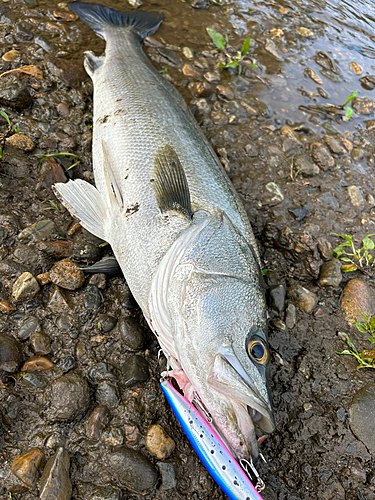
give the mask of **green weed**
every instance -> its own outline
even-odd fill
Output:
[[[357,369],[364,368],[375,368],[375,350],[364,349],[360,354],[347,334],[345,332],[343,336],[349,348],[341,352],[337,352],[337,354],[342,355],[350,355],[356,358],[358,364]],[[366,315],[359,310],[359,313],[364,317],[365,321],[361,322],[356,320],[355,323],[356,328],[361,332],[369,335],[368,340],[371,344],[375,344],[375,317]]]
[[[250,47],[250,37],[248,37],[244,40],[243,45],[241,51],[237,51],[235,55],[231,53],[229,53],[226,49],[230,48],[228,35],[224,36],[211,28],[206,28],[208,34],[217,48],[224,51],[227,61],[227,62],[219,64],[219,67],[224,69],[233,68],[238,68],[238,72],[240,75],[242,68],[242,64],[252,67],[257,67],[257,65],[249,62],[251,61],[244,61],[245,56],[248,54]]]
[[[76,154],[64,152],[62,153],[54,153],[45,155],[43,154],[36,154],[37,157],[42,157],[39,162],[38,167],[38,169],[40,169],[43,162],[48,158],[65,156],[69,156],[77,158],[79,157]],[[79,160],[76,162],[67,169],[68,170],[72,169],[74,167],[80,163],[80,160]]]
[[[362,247],[358,249],[355,248],[352,236],[343,234],[330,233],[333,235],[343,238],[345,241],[335,248],[333,250],[334,256],[347,264],[346,266],[343,266],[342,271],[347,272],[358,270],[364,270],[364,269],[374,265],[373,256],[370,252],[374,250],[375,244],[371,237],[375,236],[375,234],[368,234],[362,241]]]
[[[47,199],[41,202],[42,204],[46,203],[50,203],[51,207],[47,207],[43,209],[45,210],[55,210],[60,213],[60,211],[57,205],[53,200]]]
[[[350,102],[357,96],[358,90],[357,90],[351,94],[350,95],[342,106],[345,110],[345,117],[342,119],[345,121],[349,121],[350,119],[353,114],[353,109],[349,106],[346,105]]]

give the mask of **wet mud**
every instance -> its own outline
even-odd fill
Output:
[[[371,346],[354,325],[359,309],[369,315],[375,313],[373,270],[344,272],[331,251],[342,241],[331,233],[350,234],[358,247],[365,235],[374,233],[375,211],[374,186],[375,111],[374,90],[375,27],[372,4],[360,1],[353,5],[348,2],[232,2],[145,0],[141,8],[163,12],[166,18],[158,32],[144,44],[152,63],[182,92],[246,206],[261,252],[266,273],[271,354],[271,385],[277,430],[260,447],[268,463],[258,463],[266,488],[262,495],[265,500],[320,499],[375,500],[374,370],[357,368],[355,358],[336,354],[346,348],[342,333],[347,333],[360,350]],[[158,346],[122,276],[88,275],[79,269],[112,254],[110,247],[81,228],[53,195],[51,184],[76,177],[91,181],[92,85],[82,66],[84,50],[102,53],[105,43],[71,15],[65,3],[10,0],[0,5],[0,108],[10,119],[1,116],[0,211],[0,500],[28,500],[48,498],[91,500],[151,499],[202,500],[226,498],[197,458],[163,397],[158,381],[166,360],[158,358]],[[251,37],[250,50],[236,68],[219,68],[237,56],[247,35]],[[227,36],[230,47],[217,49],[207,34],[207,26]],[[352,118],[345,122],[345,100],[357,89]],[[109,6],[122,10],[133,8],[129,3],[114,1]]]

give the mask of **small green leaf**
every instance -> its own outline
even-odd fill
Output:
[[[375,244],[371,238],[369,237],[374,235],[368,235],[362,240],[363,248],[367,250],[371,250],[375,248]]]
[[[353,110],[350,106],[346,106],[345,109],[345,121],[349,121],[351,117],[353,114]]]
[[[227,44],[228,46],[229,38],[227,34],[226,33],[224,36],[226,46]]]
[[[341,352],[336,351],[337,354],[342,355],[347,354],[345,355],[350,355],[354,354],[352,352],[348,350],[345,350]]]
[[[62,153],[54,153],[45,155],[43,154],[36,154],[37,157],[42,157],[40,161],[39,162],[38,168],[40,169],[41,166],[45,159],[52,157],[69,156],[75,157],[78,158],[78,157],[76,154],[64,152]]]
[[[11,125],[9,117],[4,111],[0,111],[0,115],[3,116],[6,120],[8,124],[9,130],[11,130]]]
[[[344,234],[330,233],[333,235],[338,236],[342,238],[346,239],[350,241],[352,241],[352,236]]]
[[[367,322],[369,318],[369,317],[368,315],[364,313],[359,309],[358,308],[358,312],[364,317]]]
[[[265,276],[267,275],[270,270],[271,269],[263,269],[262,271],[262,275]]]
[[[225,48],[225,42],[224,38],[221,34],[210,28],[206,28],[208,34],[217,48],[222,50],[223,49]]]
[[[100,323],[99,321],[97,326],[100,331],[102,328],[101,321]]]
[[[357,270],[358,268],[357,266],[353,265],[354,266],[350,266],[349,268],[342,269],[342,272],[351,272]]]
[[[344,106],[345,106],[357,96],[358,90],[355,91],[348,97],[346,101],[343,105]]]
[[[228,68],[236,68],[240,61],[233,61],[229,63],[225,66]]]
[[[367,329],[363,326],[363,322],[359,322],[357,319],[355,322],[355,325],[357,329],[358,330],[363,333],[367,333]]]
[[[250,36],[244,40],[243,45],[241,52],[241,56],[243,57],[244,56],[249,52],[250,44]]]
[[[344,262],[353,263],[352,260],[346,257],[341,257],[340,260]]]

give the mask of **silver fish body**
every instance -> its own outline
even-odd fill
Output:
[[[170,374],[175,377],[189,401],[197,394],[229,447],[238,458],[258,457],[257,435],[272,432],[274,426],[266,379],[269,360],[266,332],[265,302],[258,249],[244,208],[213,151],[179,93],[150,63],[141,47],[142,37],[156,30],[162,19],[155,13],[121,13],[93,4],[74,2],[70,7],[107,42],[105,56],[96,57],[91,53],[86,53],[85,66],[94,83],[93,165],[96,188],[80,180],[54,186],[56,193],[68,209],[79,218],[86,229],[109,242],[131,290],[159,341],[172,369]]]

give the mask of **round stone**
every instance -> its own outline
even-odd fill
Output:
[[[12,464],[12,472],[19,479],[28,486],[34,488],[38,478],[39,472],[38,470],[41,464],[44,459],[44,455],[42,451],[38,448],[32,448],[15,457]]]
[[[175,444],[174,440],[170,437],[160,425],[156,424],[150,427],[147,432],[145,442],[145,446],[147,450],[159,460],[163,460],[169,457],[173,452],[175,448]]]
[[[39,284],[33,275],[29,272],[25,272],[17,279],[13,286],[12,295],[13,299],[17,302],[18,301],[23,301],[31,299],[39,292],[40,288]]]
[[[355,394],[352,401],[349,406],[349,423],[352,430],[356,437],[363,442],[371,454],[375,456],[375,417],[374,419],[375,411],[375,384],[370,383]]]
[[[12,373],[17,371],[23,359],[22,348],[21,344],[15,339],[11,336],[6,334],[0,334],[0,370],[7,372]]]
[[[63,259],[54,265],[50,271],[50,278],[53,283],[65,289],[71,290],[75,290],[79,288],[83,285],[84,281],[84,274],[75,263],[68,259]]]
[[[90,401],[89,389],[88,382],[75,372],[70,372],[51,382],[45,389],[44,396],[47,406],[46,416],[49,421],[57,421],[72,420],[81,417],[88,409]]]
[[[341,308],[344,318],[349,325],[354,325],[356,320],[363,321],[364,319],[359,311],[370,316],[373,314],[374,308],[374,295],[371,288],[364,281],[357,279],[352,279],[345,286],[341,302]]]

